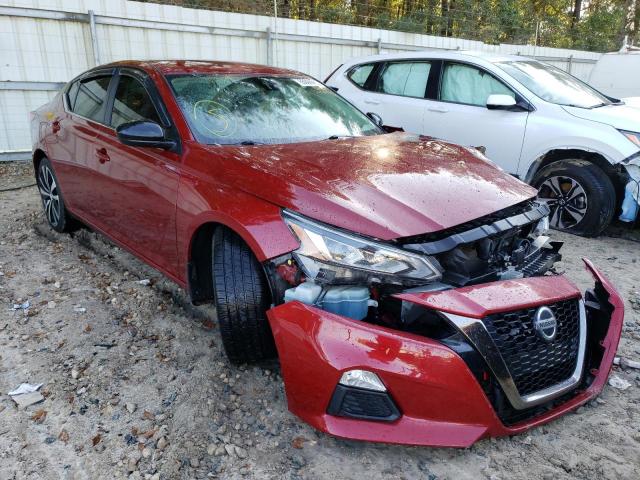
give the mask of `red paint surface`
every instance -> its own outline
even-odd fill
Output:
[[[480,318],[505,311],[529,308],[545,304],[554,303],[564,299],[579,297],[580,293],[576,286],[563,276],[542,276],[493,282],[450,290],[435,292],[411,293],[394,295],[395,297],[433,309],[445,312],[473,318]]]
[[[606,278],[588,263],[587,264],[595,279],[603,284],[610,296],[609,300],[614,308],[609,329],[603,343],[605,354],[595,379],[588,389],[556,408],[534,419],[509,427],[503,425],[470,370],[458,355],[438,342],[426,338],[344,318],[297,302],[288,303],[271,309],[268,314],[279,353],[289,408],[296,415],[319,430],[341,437],[381,442],[422,445],[466,447],[483,437],[517,434],[537,425],[546,423],[587,402],[601,391],[609,373],[621,333],[624,310],[621,298]],[[401,418],[391,423],[346,419],[326,414],[327,404],[343,371],[356,368],[363,368],[378,373],[402,413]],[[547,291],[539,284],[534,287],[538,293],[535,302],[547,303],[575,296],[575,287],[556,277],[540,277],[551,287]],[[513,303],[507,294],[490,302],[497,311],[514,310],[530,304],[517,297]],[[553,292],[555,288],[562,288],[566,296],[558,299],[558,292],[545,299],[540,296],[543,291]],[[470,311],[468,304],[461,302],[460,314]],[[496,284],[488,284],[487,291],[496,291]],[[477,291],[475,299],[483,298]],[[452,298],[458,297],[452,289]]]
[[[39,110],[33,126],[41,133],[33,149],[42,149],[52,162],[71,212],[185,286],[192,237],[198,228],[208,222],[224,224],[239,233],[261,261],[296,249],[298,243],[280,217],[281,208],[288,208],[323,222],[380,239],[391,239],[441,230],[505,208],[534,196],[534,190],[463,147],[404,133],[284,145],[234,146],[204,146],[195,141],[164,76],[169,74],[226,73],[238,74],[301,75],[295,72],[270,67],[224,62],[167,61],[163,62],[120,62],[112,65],[135,67],[146,71],[155,83],[182,141],[183,150],[180,156],[163,150],[128,147],[119,142],[113,129],[64,111],[60,95]]]
[[[178,155],[162,150],[127,147],[118,142],[112,129],[64,111],[60,95],[37,111],[32,127],[37,137],[33,150],[40,149],[51,159],[71,212],[185,287],[193,233],[208,222],[226,225],[243,237],[260,261],[297,249],[297,242],[280,216],[284,206],[324,222],[385,240],[435,231],[471,220],[533,197],[536,192],[465,148],[427,138],[398,133],[381,136],[275,146],[218,147],[197,145],[163,76],[172,73],[257,73],[279,75],[301,75],[284,70],[243,64],[196,62],[122,62],[115,66],[133,66],[147,71],[155,83],[182,140],[183,152]],[[622,301],[606,279],[587,262],[593,274],[609,291],[615,310],[604,346],[607,350],[595,382],[587,391],[535,421],[511,428],[502,426],[467,366],[456,354],[436,341],[346,319],[295,302],[268,311],[279,349],[290,409],[317,428],[344,437],[397,443],[466,446],[485,435],[507,435],[549,420],[582,403],[600,391],[607,377],[619,339],[623,312]],[[415,295],[404,298],[426,306],[473,316],[551,301],[576,295],[574,286],[556,276],[465,288],[448,294]],[[391,425],[326,416],[326,404],[343,369],[362,367],[379,372],[404,415]]]

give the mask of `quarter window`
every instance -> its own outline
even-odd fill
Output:
[[[125,76],[121,76],[117,88],[111,118],[111,125],[115,128],[122,124],[137,121],[151,121],[156,123],[160,123],[159,117],[150,97],[142,83],[133,77]]]
[[[440,92],[440,100],[458,103],[480,106],[485,106],[489,96],[493,94],[502,94],[512,96],[515,100],[515,93],[500,81],[487,72],[469,65],[450,63],[445,65]]]
[[[111,78],[110,76],[106,76],[83,81],[81,81],[74,101],[70,98],[73,103],[71,106],[73,112],[83,117],[99,122],[103,122],[104,114],[104,108],[107,96],[107,92]]]
[[[67,92],[67,97],[69,108],[72,112],[73,111],[76,98],[80,85],[80,81],[76,81],[70,86]]]
[[[364,88],[364,86],[374,68],[374,64],[367,64],[358,66],[353,69],[348,73],[348,77],[352,82],[361,87]]]
[[[382,93],[404,96],[424,98],[430,70],[431,64],[427,62],[402,62],[398,63],[390,63],[386,65],[380,77],[378,85],[378,91]]]

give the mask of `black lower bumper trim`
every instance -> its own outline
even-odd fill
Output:
[[[387,392],[379,392],[338,384],[334,392],[326,412],[331,415],[367,420],[384,421],[390,422],[398,419],[401,415],[397,407]]]

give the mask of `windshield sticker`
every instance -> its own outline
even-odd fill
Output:
[[[200,126],[212,134],[219,137],[226,137],[230,136],[235,132],[237,127],[236,120],[229,109],[223,105],[212,100],[200,100],[193,105],[193,118]]]

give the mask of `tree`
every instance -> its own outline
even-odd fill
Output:
[[[344,24],[349,24],[435,35],[464,38],[492,43],[533,43],[537,35],[539,45],[547,46],[611,51],[619,49],[625,34],[634,42],[640,42],[640,0],[276,0],[280,17]],[[197,8],[202,8],[267,15],[273,15],[273,0],[142,0],[174,4]]]

